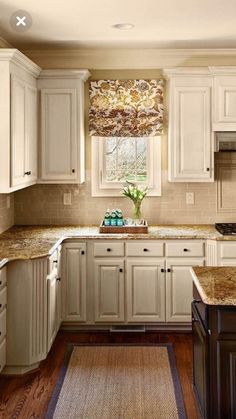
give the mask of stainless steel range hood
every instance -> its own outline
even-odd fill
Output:
[[[215,135],[215,150],[216,152],[225,151],[232,152],[236,152],[236,132],[216,132]]]

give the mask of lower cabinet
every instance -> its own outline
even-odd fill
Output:
[[[73,243],[65,243],[63,246],[62,277],[62,287],[63,319],[64,322],[82,322],[86,321],[86,286],[87,282],[86,277],[86,244],[75,242]]]
[[[125,319],[124,306],[125,308],[124,293],[124,259],[110,259],[97,259],[94,263],[94,282],[95,322],[123,322]]]
[[[3,369],[6,363],[6,328],[7,308],[6,309],[7,302],[7,297],[6,276],[6,267],[2,268],[4,269],[0,269],[0,374]]]
[[[165,286],[164,263],[164,259],[150,258],[139,258],[138,260],[132,259],[127,261],[127,297],[127,322],[161,322],[165,321]]]
[[[61,319],[60,310],[61,312],[61,304],[60,279],[56,273],[49,277],[47,281],[48,309],[48,351],[49,351],[60,327]]]
[[[168,258],[166,264],[166,322],[191,322],[191,306],[193,291],[192,277],[190,271],[190,267],[195,266],[204,266],[204,261],[202,258],[196,259],[186,259],[188,258],[174,259]]]
[[[194,300],[192,304],[193,355],[193,382],[195,392],[202,415],[203,419],[223,419],[221,418],[234,419],[236,416],[236,317],[236,310],[235,306],[222,306],[206,305],[203,303],[194,285]]]

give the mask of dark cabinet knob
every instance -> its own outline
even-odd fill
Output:
[[[148,252],[148,249],[146,248],[143,249],[144,252]]]
[[[167,272],[171,272],[171,269],[169,268],[168,267]]]
[[[0,304],[0,308],[2,308],[2,304]]]
[[[86,252],[82,250],[81,253],[81,255],[84,255],[85,253]]]
[[[0,281],[0,285],[2,285],[2,281]]]
[[[209,166],[206,170],[209,171],[210,171],[210,170]]]
[[[107,252],[111,252],[111,248],[107,248]]]
[[[58,277],[55,279],[60,282],[62,280],[60,279],[62,278]]]
[[[163,268],[161,268],[161,272],[165,272],[165,269]]]
[[[72,173],[75,173],[75,169],[72,169]]]
[[[183,249],[184,252],[188,252],[190,250],[186,248]]]
[[[123,270],[122,267],[121,269],[120,267],[119,272],[121,272],[122,274]]]
[[[29,170],[28,175],[31,175],[31,171],[30,172]]]

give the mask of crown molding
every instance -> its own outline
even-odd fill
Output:
[[[224,49],[133,49],[113,49],[109,48],[99,49],[94,49],[89,49],[26,49],[22,52],[39,64],[42,68],[87,68],[96,70],[103,69],[157,69],[180,66],[209,66],[236,65],[236,48]]]
[[[10,49],[2,48],[4,49],[0,49],[0,61],[6,61],[11,62],[22,68],[35,77],[38,77],[41,71],[41,68],[22,53],[16,49],[12,48]]]
[[[39,79],[55,79],[53,78],[62,79],[80,79],[84,81],[84,82],[89,78],[91,74],[90,73],[87,69],[79,69],[81,70],[73,69],[66,70],[62,69],[49,69],[47,70],[42,70],[40,74]]]

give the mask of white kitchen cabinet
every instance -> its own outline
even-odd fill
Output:
[[[229,67],[219,66],[221,67],[209,67],[212,73],[214,78],[213,105],[213,131],[236,131],[236,67],[231,66]]]
[[[1,120],[0,135],[5,140],[0,143],[0,193],[9,193],[34,184],[37,178],[37,96],[36,81],[41,69],[26,57],[18,51],[14,49],[0,49],[0,92],[1,90],[0,105]]]
[[[204,259],[200,258],[192,259],[185,258],[175,259],[167,258],[166,263],[166,322],[175,322],[179,323],[184,322],[191,322],[191,303],[193,299],[193,288],[192,277],[190,273],[190,268],[193,266],[204,266]]]
[[[38,82],[38,87],[40,91],[41,107],[41,146],[40,169],[40,183],[81,183],[85,181],[84,152],[84,84],[90,74],[87,70],[43,70],[40,75]]]
[[[49,351],[56,336],[58,330],[57,313],[57,273],[56,275],[52,274],[50,278],[49,276],[47,281],[48,309],[48,348],[47,350]]]
[[[127,259],[127,276],[126,280],[127,288],[127,322],[165,322],[165,284],[164,263],[164,259],[149,258]]]
[[[7,297],[6,276],[6,267],[2,268],[4,269],[0,269],[0,374],[1,372],[5,366],[6,362],[6,323],[7,311],[6,307],[7,303]]]
[[[124,260],[119,258],[115,259],[111,258],[105,258],[103,259],[96,259],[94,263],[94,282],[95,296],[94,300],[95,304],[95,322],[121,322],[125,320],[124,315]]]
[[[86,244],[74,242],[75,243],[65,243],[63,246],[62,277],[62,291],[63,313],[63,322],[85,322],[86,320],[86,271]]]
[[[168,175],[170,182],[209,182],[214,181],[214,146],[213,135],[211,129],[212,118],[211,105],[212,77],[208,69],[185,68],[163,70],[169,80],[168,91],[169,98],[168,103],[169,108],[168,135],[169,152]]]

